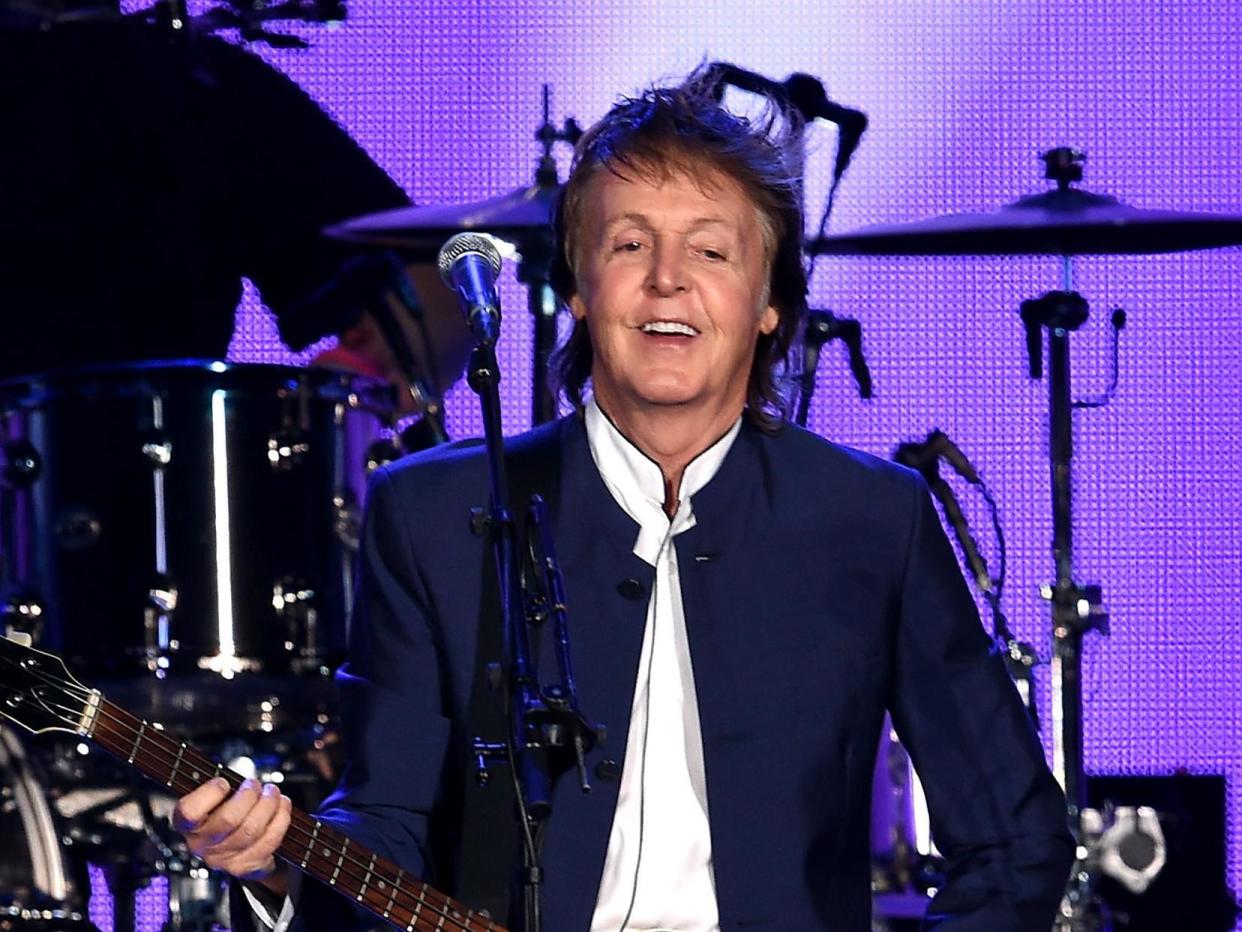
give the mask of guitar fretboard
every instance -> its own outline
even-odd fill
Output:
[[[335,889],[375,915],[408,932],[428,930],[452,930],[456,932],[506,932],[500,926],[431,887],[317,819],[294,808],[290,827],[276,854],[286,862]],[[169,788],[180,797],[217,776],[225,778],[234,790],[240,786],[242,778],[111,702],[101,698],[88,735],[104,749],[134,766],[149,778]]]

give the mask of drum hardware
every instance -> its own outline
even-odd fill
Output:
[[[1097,255],[1152,254],[1230,246],[1242,243],[1242,215],[1143,209],[1127,206],[1114,198],[1071,187],[1072,182],[1081,180],[1083,154],[1061,147],[1045,153],[1046,177],[1057,182],[1056,189],[1025,197],[992,212],[952,214],[910,222],[871,225],[851,232],[815,237],[806,244],[810,255],[861,256],[955,256],[1046,255],[1059,257]]]
[[[181,837],[169,823],[175,795],[136,779],[127,766],[74,740],[61,739],[39,745],[48,777],[41,784],[54,806],[55,815],[65,826],[61,843],[77,865],[100,864],[112,898],[113,921],[118,929],[134,928],[135,896],[157,877],[167,879],[168,918],[162,929],[209,932],[218,925],[227,926],[227,876],[209,870],[190,854]],[[269,730],[253,729],[248,737],[212,743],[213,753],[235,772],[279,785],[301,806],[313,806],[324,796],[340,772],[325,755],[337,739],[328,715],[312,725]],[[278,697],[263,705],[278,715]]]
[[[285,629],[284,649],[290,654],[290,668],[298,674],[318,671],[322,666],[322,647],[319,636],[319,616],[316,606],[317,593],[306,580],[293,577],[283,577],[274,584],[272,591],[272,604],[278,621],[283,622]]]
[[[967,577],[991,610],[993,640],[1000,651],[1033,722],[1038,727],[1033,669],[1040,661],[1032,645],[1019,641],[1010,628],[1002,606],[1007,561],[1005,541],[996,499],[982,475],[958,445],[937,427],[923,440],[900,443],[894,451],[893,460],[921,473],[949,524],[967,568]],[[873,837],[885,840],[878,847],[873,840],[873,884],[877,912],[896,920],[904,916],[891,914],[894,895],[905,909],[917,903],[914,896],[925,895],[942,883],[944,865],[931,838],[927,807],[917,775],[896,733],[887,724],[876,772],[876,785],[883,791],[873,795]],[[986,562],[950,483],[939,473],[942,460],[983,496],[989,510],[999,552],[998,571],[994,574]],[[882,906],[880,896],[888,897]]]
[[[304,432],[298,431],[283,431],[269,437],[267,445],[269,462],[274,470],[290,470],[304,462],[310,451],[310,444]]]
[[[8,598],[0,609],[0,623],[6,636],[24,634],[36,641],[41,636],[45,615],[43,607],[39,601],[28,594],[20,594]]]
[[[1149,806],[1116,806],[1104,810],[1084,809],[1084,832],[1097,838],[1092,847],[1096,854],[1101,873],[1116,880],[1132,893],[1140,894],[1147,890],[1167,862],[1167,848],[1159,817],[1155,809]]]
[[[1098,864],[1092,849],[1094,839],[1083,827],[1096,817],[1086,814],[1082,743],[1081,645],[1087,631],[1108,629],[1100,587],[1080,585],[1073,578],[1072,543],[1072,410],[1102,407],[1111,399],[1117,384],[1119,332],[1125,325],[1125,312],[1113,311],[1113,375],[1109,388],[1098,398],[1075,400],[1071,397],[1069,338],[1090,317],[1087,302],[1073,290],[1073,256],[1096,254],[1153,254],[1242,244],[1242,216],[1139,209],[1123,205],[1113,198],[1072,187],[1082,176],[1083,154],[1065,147],[1044,152],[1045,175],[1057,188],[1023,198],[992,213],[951,215],[906,223],[876,225],[849,233],[817,237],[806,244],[811,255],[895,255],[918,256],[1039,254],[1060,257],[1060,288],[1024,303],[1020,312],[1028,349],[1028,374],[1034,379],[1043,379],[1043,331],[1048,330],[1049,433],[1052,480],[1054,581],[1043,589],[1051,604],[1053,649],[1051,672],[1054,756],[1053,769],[1065,790],[1079,856],[1062,905],[1058,929],[1081,930],[1099,928],[1108,921],[1095,889]]]
[[[42,469],[42,461],[38,451],[28,440],[23,438],[5,443],[3,449],[4,464],[0,472],[0,483],[11,489],[28,489],[38,478]]]
[[[82,892],[70,865],[64,858],[60,820],[50,805],[44,777],[36,761],[30,759],[24,746],[11,731],[0,726],[0,836],[6,841],[0,852],[0,930],[63,932],[69,929],[93,929],[86,919]]]
[[[559,127],[551,121],[551,96],[549,84],[542,88],[542,121],[534,136],[541,148],[533,186],[517,188],[501,196],[463,204],[399,208],[360,216],[324,229],[324,235],[344,242],[392,250],[411,261],[434,261],[445,241],[459,232],[486,233],[500,240],[518,255],[517,280],[526,287],[528,308],[534,317],[532,418],[537,425],[555,418],[558,407],[547,383],[548,361],[557,341],[557,316],[560,303],[550,283],[551,264],[555,254],[552,225],[561,190],[553,153],[557,144],[575,145],[583,131],[571,116]]]
[[[362,454],[392,417],[392,393],[385,384],[326,370],[186,362],[112,367],[41,375],[0,385],[0,442],[23,456],[10,456],[10,473],[33,481],[7,483],[0,492],[4,529],[1,620],[7,628],[36,636],[40,644],[65,651],[154,720],[183,735],[263,726],[251,710],[273,695],[282,700],[268,727],[283,728],[332,708],[331,669],[343,649],[352,559],[358,536],[357,503],[363,484]],[[221,678],[247,682],[227,695],[218,689]]]

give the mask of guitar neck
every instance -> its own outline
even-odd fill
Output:
[[[452,930],[456,932],[506,932],[500,926],[431,887],[321,821],[295,808],[289,829],[276,854],[295,868],[339,891],[376,916],[409,932],[425,930]],[[87,735],[111,754],[128,762],[150,779],[162,784],[180,797],[215,777],[222,777],[236,790],[243,779],[184,743],[176,741],[152,725],[101,697],[90,716]]]

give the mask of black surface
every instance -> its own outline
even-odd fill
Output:
[[[1114,881],[1106,878],[1100,888],[1113,913],[1117,928],[1137,932],[1167,932],[1178,928],[1198,932],[1227,932],[1235,927],[1236,904],[1226,884],[1226,786],[1223,776],[1180,775],[1149,777],[1091,775],[1088,780],[1089,805],[1100,808],[1107,800],[1118,806],[1151,806],[1158,812],[1168,851],[1168,862],[1144,894],[1134,895]]]

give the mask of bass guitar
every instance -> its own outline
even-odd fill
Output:
[[[0,637],[0,716],[33,733],[63,732],[84,737],[180,797],[214,777],[223,777],[235,791],[243,779],[184,743],[167,736],[159,725],[138,718],[77,681],[58,657],[32,647],[27,638]],[[440,892],[320,820],[294,808],[292,822],[276,854],[293,867],[331,887],[392,926],[412,932],[447,929],[451,932],[505,932],[503,927]]]

